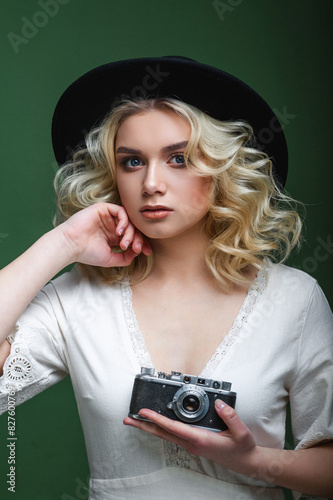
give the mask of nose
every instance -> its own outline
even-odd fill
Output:
[[[143,194],[147,196],[151,196],[157,194],[163,195],[166,191],[166,185],[165,180],[163,176],[163,167],[157,162],[153,162],[148,164],[145,172],[145,176],[143,180]]]

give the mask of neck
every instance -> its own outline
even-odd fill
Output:
[[[151,240],[150,243],[154,252],[155,260],[155,264],[152,273],[152,277],[165,280],[176,280],[179,282],[188,283],[193,282],[193,279],[198,280],[211,280],[212,276],[207,267],[205,261],[205,254],[209,241],[203,230],[194,235],[184,234],[169,239]]]
[[[202,227],[201,230],[192,234],[185,233],[173,238],[154,240],[150,240],[150,244],[154,252],[154,267],[147,279],[149,281],[156,281],[160,284],[177,283],[181,288],[186,287],[197,288],[207,285],[221,291],[223,289],[229,293],[231,289],[227,286],[226,288],[220,285],[214,277],[208,268],[205,259],[205,253],[209,244],[209,240]],[[257,270],[254,266],[250,265],[243,270],[244,276],[252,282],[257,274]],[[249,283],[244,283],[244,285],[232,285],[232,289],[248,289]]]

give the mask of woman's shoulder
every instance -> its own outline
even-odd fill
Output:
[[[302,304],[305,306],[311,302],[309,301],[317,300],[321,301],[324,295],[316,279],[300,269],[290,267],[284,264],[275,264],[271,263],[269,266],[269,277],[267,287],[267,293],[282,295],[287,299],[288,299],[291,306],[294,304]]]
[[[279,283],[281,286],[296,285],[302,285],[306,287],[311,289],[317,284],[317,280],[304,271],[300,269],[291,267],[287,265],[283,264],[279,264],[269,263],[270,276],[271,280],[275,283]]]

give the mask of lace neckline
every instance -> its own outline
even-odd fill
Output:
[[[211,378],[213,373],[235,341],[241,337],[240,333],[244,330],[249,317],[252,313],[265,287],[271,268],[271,264],[266,260],[263,271],[258,271],[257,275],[249,288],[248,292],[240,309],[234,320],[233,324],[216,349],[213,355],[207,363],[199,375],[207,378]],[[156,370],[146,346],[145,339],[140,329],[132,304],[133,294],[128,279],[121,284],[122,301],[124,314],[129,333],[132,346],[141,367],[145,366]]]

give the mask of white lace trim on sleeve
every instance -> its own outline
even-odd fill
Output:
[[[11,351],[5,362],[3,370],[3,374],[0,378],[0,413],[7,411],[7,400],[4,396],[13,391],[16,393],[15,404],[17,405],[29,399],[43,390],[50,385],[49,376],[49,371],[35,361],[30,352],[25,339],[37,335],[37,331],[21,323],[19,328],[16,329],[14,339],[11,345]]]

